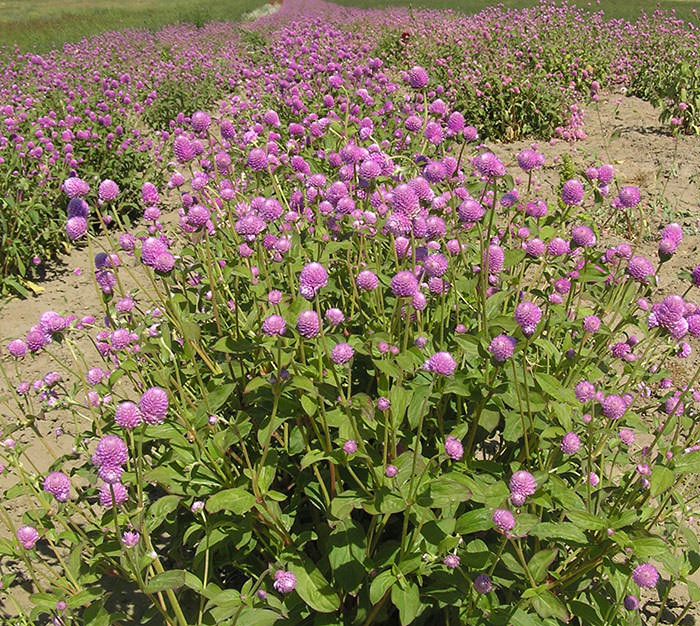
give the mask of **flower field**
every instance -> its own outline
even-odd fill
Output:
[[[43,54],[4,51],[0,78],[1,260],[4,293],[54,303],[50,311],[19,299],[4,305],[0,362],[0,461],[1,465],[0,598],[12,624],[515,624],[679,624],[698,615],[700,551],[697,534],[700,462],[698,340],[700,336],[697,166],[700,99],[697,28],[661,12],[630,22],[547,2],[523,11],[492,7],[472,16],[408,9],[360,10],[314,0],[285,0],[279,11],[252,21],[105,33]],[[670,148],[658,170],[643,173],[614,150],[637,122],[627,103],[660,117],[648,142]],[[69,277],[79,296],[41,277],[65,256],[91,264]],[[628,159],[645,160],[638,143]]]

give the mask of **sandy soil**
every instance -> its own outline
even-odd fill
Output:
[[[678,252],[668,264],[661,286],[663,292],[684,291],[675,275],[675,270],[693,267],[699,263],[700,227],[699,190],[695,176],[700,177],[700,137],[672,138],[658,122],[658,112],[640,99],[603,96],[598,104],[588,107],[585,118],[587,138],[573,145],[558,140],[551,146],[540,143],[540,148],[546,153],[548,165],[544,175],[545,185],[558,181],[555,159],[569,153],[580,169],[600,161],[615,165],[617,183],[638,185],[643,191],[645,226],[640,249],[655,258],[659,230],[673,220],[683,225],[686,236]],[[40,313],[50,310],[102,318],[100,300],[90,278],[92,259],[86,246],[72,251],[61,263],[50,268],[42,285],[45,291],[31,299],[0,302],[0,358],[10,364],[5,350],[8,340],[25,335],[31,325],[38,323]],[[39,431],[58,454],[70,451],[73,439],[59,430],[71,431],[71,424],[61,422],[66,416],[51,412],[50,418],[38,422]],[[43,352],[38,357],[24,359],[20,365],[20,375],[11,381],[13,385],[19,380],[33,381],[60,367]],[[31,433],[15,434],[20,441],[33,442],[30,457],[38,472],[45,472],[51,461],[51,455],[34,440]],[[491,146],[505,159],[510,171],[514,171],[515,154],[531,142]],[[693,357],[679,362],[677,375],[682,380],[689,380],[700,363],[697,353],[700,347],[696,345]],[[673,623],[685,601],[682,594],[673,598],[660,623]],[[0,413],[8,424],[15,419],[1,402],[8,391],[6,381],[0,381]],[[52,351],[60,361],[70,362],[70,353],[65,346],[56,346]],[[21,518],[21,502],[16,501],[7,511],[16,524]],[[700,621],[700,607],[693,608],[681,624],[693,624]],[[601,236],[611,241],[622,240],[620,231],[612,227]],[[14,479],[6,473],[0,476],[0,490],[6,490]],[[650,615],[658,609],[658,598],[653,594],[647,606]],[[124,257],[125,264],[137,267],[135,259]],[[8,531],[0,525],[0,537],[8,537]],[[75,268],[83,268],[82,276],[75,273]],[[664,195],[669,202],[660,201]]]

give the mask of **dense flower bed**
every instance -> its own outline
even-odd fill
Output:
[[[124,212],[136,210],[139,187],[145,179],[158,184],[167,155],[162,152],[179,115],[190,116],[196,109],[217,110],[235,120],[257,118],[259,111],[275,106],[284,122],[312,123],[309,115],[332,117],[360,105],[381,116],[383,127],[402,133],[408,120],[401,72],[415,64],[432,68],[434,81],[427,95],[434,109],[457,110],[477,126],[483,138],[560,137],[570,140],[583,136],[581,104],[600,89],[614,84],[667,106],[669,120],[690,131],[697,131],[697,35],[691,26],[659,14],[636,22],[606,21],[603,15],[551,4],[520,11],[492,8],[474,16],[400,9],[367,12],[316,2],[289,2],[278,12],[240,28],[228,23],[194,27],[168,27],[154,33],[131,31],[106,33],[43,55],[5,50],[0,57],[0,95],[1,99],[0,154],[3,184],[0,211],[5,236],[0,251],[0,273],[7,277],[4,287],[27,293],[13,275],[32,277],[35,267],[65,248],[59,183],[71,174],[98,181],[108,172],[122,190],[120,201]],[[328,79],[337,73],[347,80],[345,89],[329,88]]]
[[[537,183],[547,154],[526,148],[511,169],[480,143],[479,129],[495,119],[461,107],[457,86],[446,81],[439,50],[444,32],[429,40],[427,25],[409,12],[373,14],[373,27],[360,31],[352,26],[361,14],[318,5],[318,12],[260,19],[254,35],[238,33],[236,46],[248,46],[245,55],[213,79],[236,92],[221,101],[219,113],[181,112],[144,154],[157,154],[164,182],[129,180],[144,225],[134,229],[124,217],[125,183],[103,162],[96,181],[80,174],[79,162],[59,181],[45,180],[69,207],[61,226],[71,239],[94,245],[93,228],[104,233],[111,247],[95,256],[94,278],[105,303],[104,318],[45,311],[23,337],[9,339],[3,373],[13,395],[3,410],[2,461],[17,483],[4,498],[23,498],[24,514],[20,525],[4,514],[13,539],[0,541],[3,568],[19,561],[38,593],[32,596],[31,619],[47,614],[59,623],[112,623],[120,619],[101,576],[125,579],[148,609],[138,620],[179,624],[624,623],[638,609],[641,588],[685,586],[691,603],[700,589],[688,578],[697,569],[698,542],[691,528],[699,471],[696,376],[674,380],[667,371],[675,359],[687,359],[700,335],[700,311],[686,296],[700,283],[700,266],[680,277],[687,287],[681,294],[661,295],[655,285],[665,261],[683,244],[683,228],[669,223],[660,237],[658,257],[647,258],[635,241],[601,242],[594,214],[629,216],[644,209],[645,190],[617,184],[611,163],[590,163],[584,171],[562,168],[562,182],[552,195]],[[36,429],[37,421],[67,410],[61,429],[74,437],[74,451],[58,455],[21,436]],[[24,362],[69,347],[73,362],[55,358],[58,369],[32,382],[22,375]],[[474,18],[424,14],[436,23],[468,24],[487,40],[499,13],[493,9]],[[399,25],[406,57],[392,65],[380,57],[381,34]],[[201,35],[225,59],[229,25],[211,26]],[[49,472],[34,471],[26,453],[36,444],[53,457]],[[538,9],[545,16],[558,16],[549,33],[579,15],[570,9]],[[545,27],[539,12],[507,13],[522,16],[523,33]],[[579,87],[564,91],[575,99],[596,90],[592,68]],[[629,80],[640,73],[626,64],[611,69],[604,80]],[[162,209],[175,202],[180,223],[169,229],[161,222]],[[15,575],[2,570],[3,588],[11,593]],[[612,24],[602,38],[634,27]]]

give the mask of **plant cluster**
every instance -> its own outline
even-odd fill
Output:
[[[683,228],[672,222],[663,229],[654,259],[641,252],[637,241],[603,241],[598,215],[630,219],[645,210],[645,190],[617,184],[611,163],[563,164],[561,184],[552,192],[539,180],[547,155],[532,148],[518,152],[510,169],[478,139],[479,118],[464,116],[435,72],[420,65],[386,66],[369,45],[375,34],[353,31],[349,15],[323,4],[286,25],[269,16],[255,24],[272,42],[254,77],[241,65],[239,95],[223,102],[218,117],[201,110],[178,114],[156,144],[162,178],[124,184],[101,162],[97,181],[69,168],[59,183],[45,182],[68,208],[61,225],[69,238],[96,251],[93,277],[105,309],[91,317],[46,310],[23,337],[8,337],[0,371],[8,391],[2,409],[0,460],[15,482],[2,498],[23,508],[21,522],[0,509],[11,538],[0,540],[0,582],[10,604],[14,585],[30,581],[35,589],[26,619],[48,618],[59,624],[109,624],[136,620],[156,624],[480,624],[639,624],[643,590],[657,590],[662,610],[675,585],[687,596],[686,613],[700,597],[691,576],[700,564],[700,547],[692,526],[700,469],[697,376],[672,376],[700,334],[700,310],[687,295],[700,285],[700,266],[683,271],[678,294],[661,293],[656,281],[683,241]],[[70,453],[61,453],[40,430],[53,418],[74,442]],[[116,576],[138,601],[127,614],[112,590]],[[48,356],[56,368],[31,381],[25,364]],[[144,218],[140,227],[131,227],[123,208],[128,199]],[[162,211],[175,203],[179,222],[166,227]],[[49,468],[34,463],[36,446],[44,447]],[[208,32],[225,38],[225,24]],[[263,44],[244,36],[249,50]]]
[[[477,124],[483,138],[508,139],[528,136],[582,138],[582,103],[605,87],[622,86],[641,97],[669,102],[669,120],[691,133],[696,128],[697,80],[693,78],[698,42],[692,27],[659,12],[631,23],[563,5],[545,4],[519,11],[496,7],[468,17],[446,12],[397,9],[369,12],[316,2],[300,7],[292,1],[275,15],[261,18],[242,30],[227,23],[166,27],[157,32],[129,31],[106,33],[44,54],[4,51],[1,59],[0,93],[3,102],[0,138],[0,213],[5,233],[0,255],[4,289],[26,294],[26,279],[34,276],[32,258],[44,264],[64,250],[66,240],[59,228],[64,212],[59,186],[67,176],[79,176],[95,185],[106,173],[119,185],[126,208],[135,206],[141,184],[147,179],[157,184],[171,132],[196,110],[210,110],[219,105],[219,114],[236,120],[235,134],[259,117],[258,111],[276,107],[284,123],[303,121],[312,110],[321,118],[329,111],[350,112],[359,91],[367,112],[381,116],[385,132],[402,133],[408,119],[400,69],[417,65],[432,68],[431,106],[457,111]],[[349,78],[344,89],[329,93],[327,80],[338,71]],[[311,53],[308,42],[318,36]],[[27,219],[13,220],[20,211]]]

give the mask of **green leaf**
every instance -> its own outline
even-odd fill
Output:
[[[396,576],[389,569],[378,574],[372,582],[370,586],[370,602],[373,604],[377,604],[381,599],[389,588],[397,582]]]
[[[574,510],[572,511],[567,511],[566,516],[576,527],[586,530],[601,530],[606,528],[606,522],[594,515],[585,511]]]
[[[673,485],[676,478],[673,472],[667,468],[661,465],[655,465],[652,471],[650,482],[650,493],[651,497],[655,497],[667,490],[671,486]]]
[[[537,611],[538,615],[544,619],[554,617],[565,623],[569,621],[570,616],[567,610],[561,601],[550,591],[544,591],[532,599],[533,608]]]
[[[184,570],[170,570],[154,576],[145,584],[145,591],[152,594],[181,587],[185,585],[186,573]]]
[[[456,532],[460,534],[468,534],[488,530],[493,527],[492,513],[489,509],[483,508],[478,508],[461,515],[457,521],[456,528]]]
[[[509,626],[541,626],[541,621],[538,619],[518,608],[513,615],[509,617],[508,622]]]
[[[329,538],[328,558],[336,580],[345,591],[352,591],[358,588],[366,572],[363,566],[366,546],[366,540],[363,528],[350,519],[338,523],[335,530]]]
[[[676,457],[674,468],[675,473],[679,474],[690,473],[700,473],[700,450],[692,451],[686,454]]]
[[[289,559],[290,567],[297,579],[296,591],[305,603],[314,610],[323,613],[330,613],[336,611],[340,605],[340,600],[318,568],[303,554],[294,554]]]
[[[631,537],[630,540],[631,545],[636,556],[641,559],[645,559],[651,557],[656,556],[668,550],[668,543],[659,537],[648,535],[650,536],[636,537]]]
[[[402,626],[409,624],[414,620],[420,611],[421,606],[418,586],[413,582],[409,582],[404,590],[400,585],[393,585],[391,592],[392,603],[398,608],[400,622]]]
[[[539,524],[529,532],[530,534],[543,539],[555,538],[575,543],[585,544],[589,542],[585,534],[575,525],[569,522],[562,522],[554,523],[546,522]]]
[[[98,588],[94,588],[92,589],[86,589],[74,595],[69,597],[66,603],[69,609],[73,609],[90,604],[95,599],[103,595],[105,590]]]
[[[241,515],[246,513],[254,507],[256,503],[256,499],[254,495],[240,488],[232,488],[217,493],[209,498],[206,503],[206,508],[211,514],[223,510],[230,511],[237,515]]]
[[[558,551],[556,548],[552,548],[539,551],[531,558],[528,564],[528,568],[534,579],[538,583],[542,581],[545,577],[548,569],[556,558]]]
[[[146,520],[146,525],[149,530],[153,530],[159,526],[165,519],[168,515],[176,509],[180,501],[180,497],[176,495],[167,495],[160,498],[149,507],[148,512],[148,516]]]

